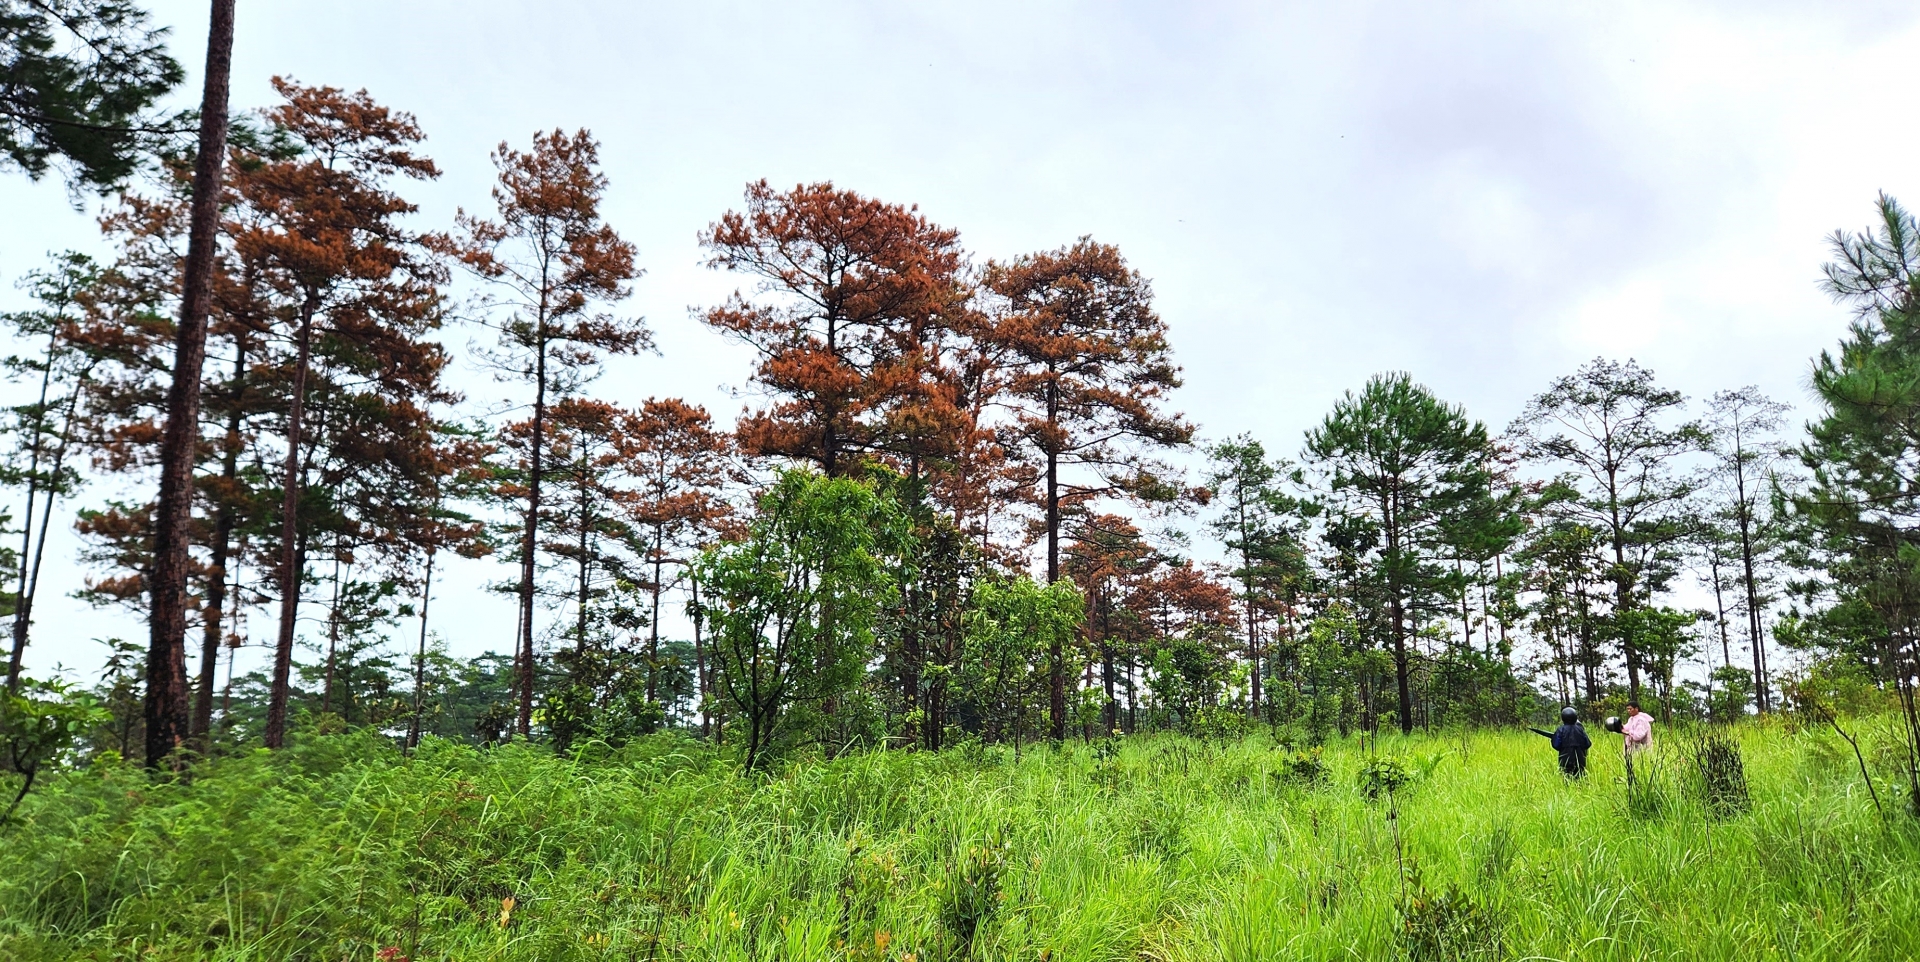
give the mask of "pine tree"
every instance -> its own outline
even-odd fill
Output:
[[[575,393],[595,376],[602,357],[652,350],[651,334],[641,319],[615,316],[604,309],[630,295],[630,283],[640,276],[633,247],[602,221],[599,208],[608,183],[598,168],[598,144],[585,129],[570,136],[559,130],[536,134],[529,152],[516,151],[503,142],[492,155],[499,179],[493,190],[497,222],[460,212],[460,235],[445,246],[495,292],[480,306],[499,334],[499,348],[490,358],[500,376],[526,382],[532,389],[519,556],[519,611],[515,666],[518,707],[515,729],[524,737],[530,731],[534,689],[535,645],[535,575],[544,482],[547,408],[555,399]]]
[[[1604,536],[1611,554],[1609,576],[1613,584],[1613,622],[1610,627],[1620,643],[1628,674],[1630,695],[1638,698],[1642,684],[1642,654],[1623,616],[1645,602],[1672,574],[1673,549],[1686,533],[1681,517],[1698,482],[1677,472],[1677,459],[1700,450],[1708,439],[1695,422],[1672,423],[1686,404],[1683,394],[1657,385],[1653,373],[1630,360],[1624,363],[1598,358],[1556,381],[1531,401],[1513,430],[1528,458],[1562,465],[1573,472],[1581,499],[1566,503]]]
[[[17,587],[11,600],[12,631],[6,678],[6,693],[17,694],[55,501],[73,492],[81,477],[70,460],[94,371],[101,361],[77,335],[85,300],[99,280],[99,267],[83,255],[69,253],[58,257],[52,269],[29,275],[28,284],[42,308],[0,316],[18,338],[45,344],[38,355],[9,357],[2,363],[15,377],[39,384],[33,401],[11,408],[16,447],[0,470],[0,482],[25,489],[17,563]]]
[[[1062,534],[1066,521],[1102,498],[1118,496],[1138,500],[1170,500],[1180,492],[1167,481],[1168,469],[1150,457],[1152,450],[1189,444],[1194,430],[1177,414],[1167,414],[1160,407],[1179,382],[1162,319],[1153,311],[1150,283],[1126,263],[1117,248],[1084,238],[1070,246],[988,267],[983,285],[998,299],[993,320],[974,335],[1000,360],[1005,401],[1013,408],[1018,446],[1036,464],[1034,498],[1042,515],[1048,583],[1060,578]],[[1067,705],[1064,652],[1052,652],[1050,721],[1055,738],[1065,738]]]
[[[153,106],[184,79],[184,70],[165,50],[166,29],[151,27],[146,12],[128,0],[38,0],[0,5],[0,155],[36,180],[53,164],[67,167],[71,186],[106,191],[121,184],[143,164],[179,126],[179,119],[157,116]],[[215,3],[216,23],[222,5]]]
[[[714,428],[706,409],[678,399],[647,399],[632,419],[629,432],[633,453],[630,463],[636,493],[628,511],[639,532],[643,563],[652,570],[646,584],[650,595],[647,698],[658,700],[659,684],[661,597],[668,584],[667,566],[690,568],[698,551],[715,540],[728,523],[733,508],[726,499],[727,488],[745,479],[732,460],[732,438]],[[704,651],[696,650],[696,659],[704,659]]]
[[[156,767],[191,733],[184,656],[190,570],[189,544],[194,490],[192,481],[198,448],[201,386],[206,349],[207,320],[210,313],[223,176],[227,159],[229,95],[235,0],[212,0],[199,131],[189,209],[189,236],[181,286],[180,309],[160,446],[160,476],[152,526],[152,565],[147,582],[151,597],[145,704],[145,754],[147,767]]]
[[[1264,447],[1247,434],[1212,445],[1208,450],[1211,464],[1205,480],[1218,514],[1209,526],[1237,562],[1231,574],[1240,583],[1245,656],[1250,669],[1250,712],[1256,719],[1261,715],[1262,683],[1267,673],[1260,631],[1262,614],[1282,608],[1289,610],[1304,586],[1306,562],[1300,539],[1302,523],[1312,506],[1287,494],[1281,486],[1286,479],[1287,464],[1268,459]],[[1278,629],[1268,637],[1279,638]]]
[[[432,423],[424,411],[429,400],[445,398],[437,379],[446,362],[444,352],[423,338],[440,322],[438,284],[444,275],[421,239],[398,222],[416,209],[390,188],[393,179],[431,179],[439,174],[431,161],[411,150],[423,137],[412,117],[379,106],[363,91],[351,94],[329,87],[305,87],[277,77],[273,85],[285,102],[265,114],[273,129],[296,147],[288,157],[261,157],[235,170],[234,191],[249,212],[234,232],[235,259],[259,266],[285,310],[286,354],[274,376],[284,379],[278,573],[280,604],[265,741],[271,749],[284,744],[296,625],[308,551],[318,530],[333,528],[329,547],[338,561],[354,540],[379,536],[356,527],[346,515],[378,511],[396,479],[381,467],[408,474]],[[322,483],[310,489],[309,480],[316,472]]]
[[[1491,497],[1490,444],[1484,425],[1468,420],[1462,410],[1442,402],[1406,375],[1397,373],[1373,377],[1359,393],[1348,392],[1307,439],[1308,459],[1321,471],[1328,498],[1368,522],[1379,534],[1376,567],[1385,593],[1387,632],[1394,663],[1400,725],[1404,734],[1414,725],[1411,671],[1413,656],[1409,641],[1418,630],[1422,612],[1439,607],[1445,576],[1439,559],[1450,558],[1467,520],[1482,513]]]
[[[738,293],[702,315],[706,324],[757,351],[753,383],[772,400],[768,407],[744,415],[736,428],[744,454],[812,462],[831,477],[854,471],[860,454],[891,450],[912,454],[912,439],[939,439],[950,429],[951,394],[932,368],[939,363],[932,341],[944,330],[939,318],[960,300],[958,272],[964,259],[955,232],[931,224],[913,208],[886,203],[820,182],[777,193],[764,180],[747,186],[744,212],[728,212],[700,235],[710,267],[744,274],[760,282],[754,296]]]

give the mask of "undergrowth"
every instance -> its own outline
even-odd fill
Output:
[[[411,761],[371,734],[312,737],[286,751],[219,759],[171,782],[107,762],[39,786],[0,840],[0,958],[185,960],[696,959],[727,960],[1164,959],[1920,959],[1920,835],[1904,813],[1880,817],[1826,735],[1759,723],[1693,743],[1670,737],[1644,757],[1631,800],[1619,758],[1597,746],[1588,778],[1568,782],[1532,733],[1382,739],[1376,754],[1349,740],[1304,753],[1257,735],[1233,743],[1152,736],[1014,753],[976,746],[945,753],[874,753],[803,763],[754,779],[702,744],[666,735],[564,757],[521,744],[483,750],[429,740]]]

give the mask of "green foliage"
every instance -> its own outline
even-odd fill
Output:
[[[1148,684],[1158,707],[1168,715],[1173,729],[1196,735],[1232,737],[1243,733],[1250,722],[1237,706],[1222,704],[1230,673],[1230,664],[1200,638],[1173,638],[1154,653]]]
[[[43,771],[70,760],[94,729],[110,718],[108,711],[88,693],[74,690],[62,682],[23,679],[18,692],[0,692],[0,757],[19,786],[0,815],[0,826],[5,826]]]
[[[1420,628],[1419,611],[1450,606],[1461,590],[1454,561],[1495,553],[1518,532],[1518,519],[1508,498],[1496,497],[1490,468],[1491,450],[1487,429],[1401,372],[1372,377],[1360,392],[1349,392],[1308,436],[1307,451],[1313,465],[1321,471],[1332,509],[1350,517],[1365,530],[1366,551],[1354,551],[1356,574],[1379,588],[1385,622],[1381,634],[1393,653],[1399,723],[1403,734],[1415,726],[1410,677],[1414,659],[1408,641]]]
[[[851,693],[863,679],[878,614],[894,595],[884,556],[898,553],[907,534],[899,508],[867,482],[794,470],[783,473],[760,501],[759,511],[744,541],[715,548],[698,564],[696,575],[708,596],[700,613],[711,630],[720,692],[735,711],[745,739],[745,765],[758,769],[782,753],[819,736],[823,720],[832,714],[837,700]]]
[[[1496,959],[1501,957],[1501,934],[1499,921],[1491,910],[1455,885],[1437,894],[1421,890],[1411,895],[1401,910],[1403,927],[1402,937],[1408,958],[1414,962],[1460,962],[1477,959]]]
[[[1376,756],[1367,759],[1358,773],[1357,781],[1361,794],[1370,801],[1393,795],[1403,790],[1414,782],[1418,775],[1398,759],[1384,756]]]
[[[1026,577],[982,580],[974,586],[970,605],[964,616],[963,648],[958,673],[958,691],[978,712],[982,732],[993,740],[1016,742],[1040,733],[1045,719],[1050,653],[1055,646],[1068,651],[1084,619],[1084,602],[1078,590],[1066,579],[1045,587]]]
[[[1878,198],[1875,223],[1861,233],[1838,232],[1830,239],[1834,260],[1825,266],[1827,291],[1855,311],[1856,318],[1836,351],[1823,352],[1815,361],[1811,381],[1821,409],[1807,427],[1807,439],[1793,451],[1808,476],[1804,488],[1780,492],[1776,499],[1793,510],[1794,560],[1823,572],[1823,581],[1800,587],[1803,598],[1825,601],[1782,628],[1781,642],[1879,666],[1883,681],[1892,677],[1900,653],[1882,642],[1889,637],[1913,638],[1915,613],[1910,602],[1920,585],[1920,546],[1915,521],[1920,518],[1920,490],[1910,481],[1911,465],[1920,448],[1920,224],[1899,202],[1883,194]]]
[[[54,163],[69,167],[72,186],[107,190],[121,183],[137,168],[165,132],[151,113],[154,103],[185,78],[183,69],[164,48],[165,29],[150,27],[145,11],[128,0],[40,0],[0,4],[0,154],[36,180]]]
[[[1317,744],[1313,747],[1302,751],[1295,751],[1281,758],[1275,776],[1284,782],[1307,789],[1324,788],[1330,781],[1331,771],[1324,757],[1324,748]]]
[[[1004,896],[1001,890],[1001,882],[1005,869],[1005,844],[997,834],[980,844],[969,845],[959,854],[949,875],[939,905],[939,920],[945,933],[957,947],[953,956],[963,958],[970,954],[982,927],[1000,908]]]
[[[1716,722],[1727,723],[1745,716],[1747,707],[1753,702],[1753,676],[1748,670],[1733,665],[1727,665],[1713,670],[1709,677],[1710,693],[1707,704],[1708,716]]]

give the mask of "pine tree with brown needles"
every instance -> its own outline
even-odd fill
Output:
[[[358,530],[347,506],[359,501],[359,512],[378,511],[394,489],[393,471],[406,476],[430,437],[426,403],[446,397],[438,382],[445,353],[424,338],[440,320],[439,284],[445,277],[423,238],[399,222],[416,208],[389,187],[395,179],[431,179],[439,174],[431,161],[413,150],[423,136],[412,117],[383,108],[367,95],[273,79],[285,102],[265,114],[275,131],[296,147],[289,156],[261,156],[235,170],[234,191],[249,215],[234,231],[234,257],[264,274],[284,308],[273,336],[282,348],[270,376],[284,401],[278,557],[279,614],[264,740],[271,749],[284,745],[295,634],[308,553],[317,530],[331,529],[329,548],[339,559],[354,539],[371,543],[389,536],[381,531]]]
[[[734,510],[726,498],[727,489],[745,480],[733,459],[732,437],[715,429],[706,409],[676,398],[648,399],[632,419],[628,430],[634,452],[631,462],[636,497],[631,504],[631,518],[642,534],[641,553],[651,572],[648,581],[650,604],[647,661],[649,668],[647,698],[658,700],[661,598],[668,584],[667,566],[690,569],[696,553],[726,529]],[[696,671],[702,695],[707,692],[705,652],[696,650]]]
[[[1179,382],[1163,320],[1153,311],[1150,283],[1127,264],[1117,248],[1083,238],[1070,246],[987,267],[984,285],[998,300],[995,319],[975,336],[1000,356],[1019,449],[1038,469],[1033,497],[1041,511],[1049,584],[1061,578],[1061,536],[1066,522],[1102,498],[1120,496],[1137,500],[1171,500],[1182,493],[1168,482],[1168,470],[1149,456],[1152,450],[1189,444],[1194,428],[1179,416],[1160,409]],[[1063,652],[1054,651],[1049,714],[1055,739],[1066,737],[1066,695]]]
[[[912,207],[886,203],[822,182],[776,193],[764,180],[747,186],[744,212],[727,212],[700,236],[710,266],[756,278],[759,287],[751,296],[740,292],[703,314],[707,325],[753,348],[759,356],[752,381],[770,398],[769,406],[746,414],[736,427],[744,453],[757,457],[780,457],[815,463],[831,477],[852,471],[860,455],[901,448],[901,438],[939,438],[947,430],[924,397],[916,402],[912,394],[939,387],[926,368],[937,361],[926,348],[940,314],[956,304],[963,258],[956,233],[930,223]]]
[[[523,381],[532,388],[527,470],[521,514],[518,642],[514,656],[518,705],[516,729],[524,736],[530,731],[533,700],[535,580],[545,463],[547,409],[553,398],[572,394],[593,377],[603,356],[652,350],[652,338],[642,319],[615,316],[604,309],[630,295],[629,283],[640,276],[633,247],[602,221],[599,209],[608,181],[599,171],[598,145],[585,129],[570,136],[559,130],[536,134],[529,152],[516,151],[503,142],[492,155],[499,177],[493,192],[498,221],[459,213],[460,236],[445,248],[487,283],[493,295],[480,306],[500,334],[499,349],[489,358],[502,377]]]

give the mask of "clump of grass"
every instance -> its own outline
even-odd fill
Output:
[[[1631,821],[1642,822],[1654,821],[1666,817],[1674,808],[1666,773],[1652,752],[1643,752],[1625,763],[1627,767],[1626,790],[1624,798],[1625,814]]]
[[[1184,805],[1163,795],[1154,795],[1146,798],[1135,811],[1130,828],[1132,847],[1137,854],[1166,863],[1175,862],[1185,855],[1188,849],[1186,834],[1187,811]]]
[[[1726,731],[1710,730],[1696,737],[1691,747],[1694,763],[1699,776],[1701,797],[1710,817],[1725,819],[1750,811],[1752,802],[1739,744]]]
[[[1519,842],[1511,828],[1505,823],[1494,825],[1481,845],[1479,865],[1479,874],[1484,881],[1493,882],[1503,879],[1510,870],[1518,854]]]

